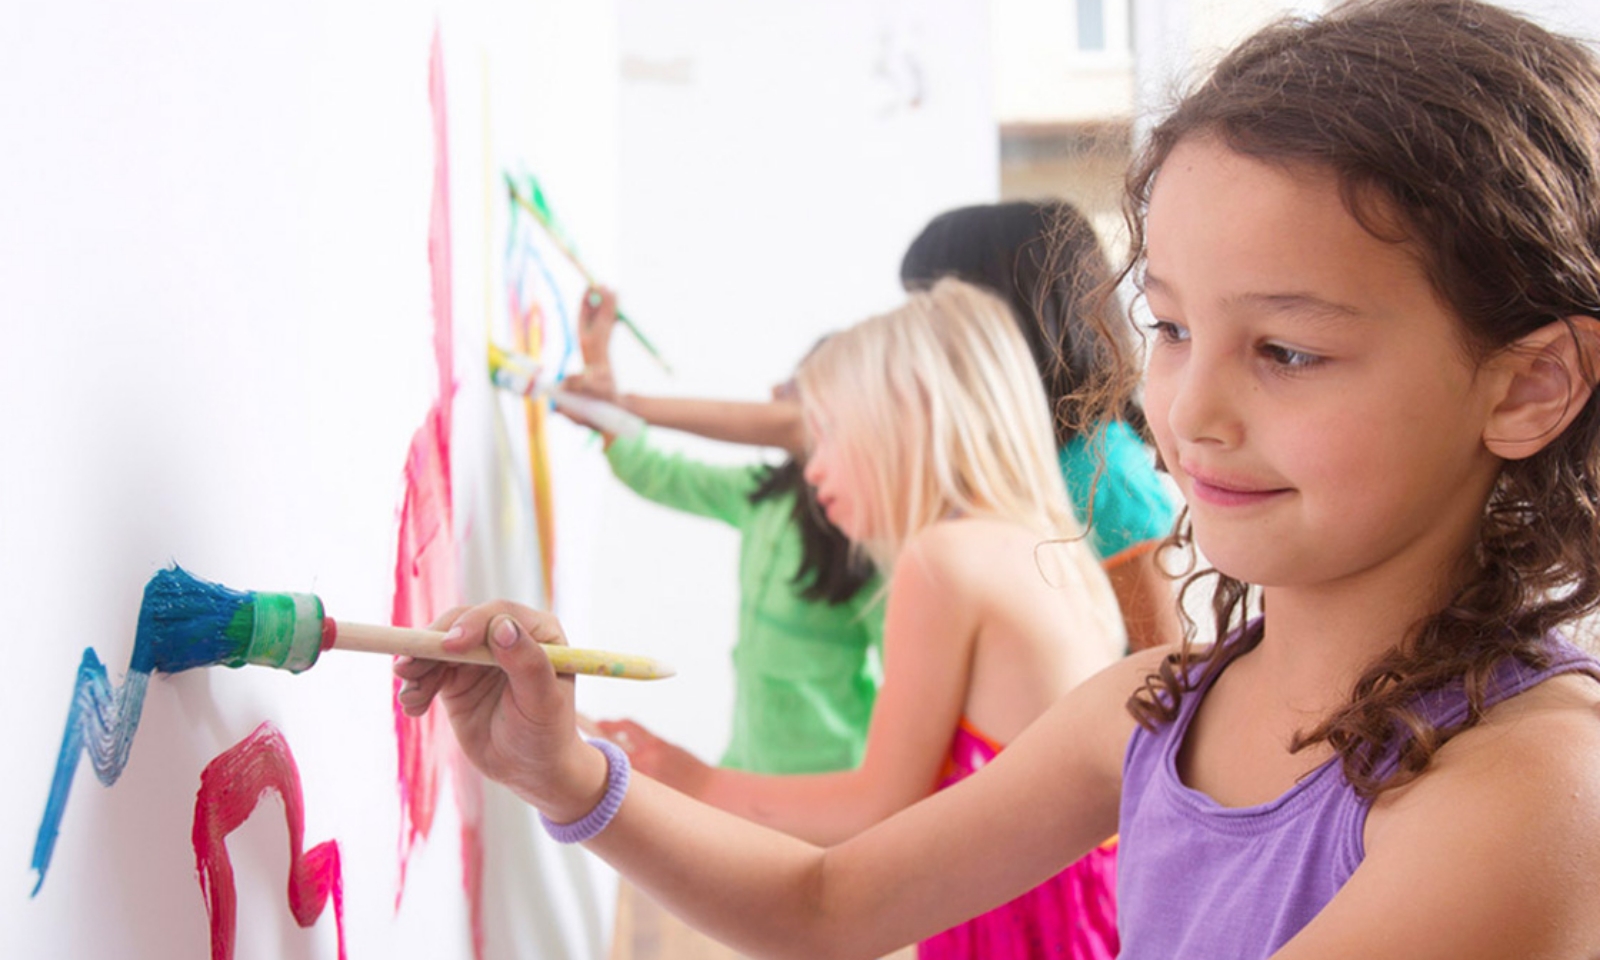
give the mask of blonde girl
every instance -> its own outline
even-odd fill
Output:
[[[629,721],[602,722],[601,732],[626,747],[636,768],[708,803],[815,843],[839,843],[982,766],[1072,687],[1115,660],[1125,643],[1114,596],[1071,510],[1057,462],[1046,401],[1025,343],[1001,300],[953,279],[911,296],[905,306],[828,338],[799,369],[797,383],[811,441],[804,473],[828,519],[887,572],[884,675],[861,766],[847,772],[802,776],[767,776],[708,766]],[[1115,957],[1114,844],[1106,844],[1009,905],[923,942],[924,957]]]

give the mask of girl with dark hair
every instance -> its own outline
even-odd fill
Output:
[[[992,291],[1006,302],[1029,347],[1051,407],[1060,467],[1075,509],[1087,526],[1089,543],[1101,559],[1118,598],[1132,650],[1178,641],[1180,630],[1172,580],[1159,566],[1156,551],[1172,531],[1177,512],[1141,435],[1145,422],[1139,403],[1130,395],[1098,423],[1086,420],[1084,398],[1097,381],[1106,357],[1130,349],[1131,339],[1117,317],[1111,270],[1091,223],[1076,207],[1064,202],[1017,201],[952,209],[932,219],[907,249],[899,271],[906,290],[923,289],[949,275]]]
[[[577,326],[586,370],[566,382],[567,389],[619,403],[651,424],[733,442],[751,442],[751,429],[784,444],[789,456],[779,465],[725,466],[708,464],[653,448],[646,435],[619,438],[604,434],[606,455],[615,476],[639,495],[667,507],[727,523],[741,533],[739,633],[733,653],[735,689],[730,741],[719,763],[726,768],[766,774],[813,773],[854,768],[861,760],[881,674],[882,609],[875,601],[879,584],[869,560],[852,552],[849,542],[819,509],[802,475],[803,439],[770,429],[762,419],[767,404],[617,394],[611,375],[609,344],[616,317],[614,294],[598,289],[585,298]],[[679,748],[640,736],[637,747],[659,753],[661,763],[694,767],[700,762]],[[780,385],[774,392],[781,395],[792,386]]]
[[[980,912],[1037,883],[1117,829],[1121,955],[1128,958],[1592,958],[1600,949],[1600,664],[1562,634],[1600,609],[1600,70],[1592,51],[1519,15],[1472,0],[1374,0],[1268,26],[1237,48],[1153,130],[1129,179],[1134,275],[1155,321],[1143,403],[1157,447],[1187,503],[1184,533],[1215,568],[1217,643],[1135,653],[1075,688],[980,772],[837,846],[819,848],[718,812],[641,777],[629,787],[625,755],[577,736],[570,680],[556,676],[534,640],[562,642],[561,626],[549,615],[500,602],[442,617],[457,649],[488,643],[502,669],[399,663],[402,707],[417,713],[441,696],[468,757],[540,809],[560,837],[581,841],[690,921],[750,954],[866,958]]]

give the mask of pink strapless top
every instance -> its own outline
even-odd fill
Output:
[[[1115,904],[1116,842],[1113,838],[1044,883],[1012,901],[918,944],[918,960],[1113,960],[1119,951]],[[984,735],[963,716],[952,741],[938,784],[942,790],[983,768],[1003,747]]]

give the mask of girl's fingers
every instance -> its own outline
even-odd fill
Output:
[[[591,286],[582,300],[580,311],[580,324],[592,323],[603,314],[614,307],[615,299],[614,292],[602,286]]]
[[[434,623],[436,627],[448,626],[442,646],[459,652],[482,644],[489,647],[499,667],[449,664],[412,659],[397,660],[393,672],[405,682],[399,697],[405,710],[421,712],[448,682],[451,698],[464,694],[483,681],[507,682],[523,714],[531,719],[545,715],[554,720],[550,704],[562,702],[558,678],[539,644],[566,644],[560,624],[552,615],[510,601],[498,601],[456,611]]]
[[[392,668],[395,675],[405,681],[417,680],[442,667],[442,662],[406,657],[400,657],[395,660]]]
[[[451,625],[444,642],[447,647],[464,650],[482,644],[494,647],[490,631],[493,621],[500,617],[509,617],[523,624],[525,630],[535,635],[534,639],[540,643],[565,643],[559,624],[551,615],[517,603],[502,600],[483,604],[463,610]]]
[[[630,736],[637,736],[645,732],[641,726],[631,719],[618,719],[616,720],[604,720],[599,723],[600,727],[609,734],[624,734]]]
[[[406,713],[414,716],[426,712],[448,673],[448,665],[440,662],[399,656],[395,661],[392,669],[395,676],[404,682],[396,695],[397,700]]]
[[[540,644],[565,645],[565,639],[553,617],[527,608],[518,608],[520,616],[504,613],[495,614],[488,627],[488,641],[496,661],[506,674],[513,697],[526,716],[533,718],[546,711],[558,692],[555,686],[560,680]]]
[[[470,607],[459,605],[451,608],[440,615],[429,625],[428,629],[436,631],[448,631],[449,627]]]
[[[599,725],[603,736],[631,755],[640,747],[650,745],[656,738],[635,721],[624,719],[601,721]]]
[[[435,671],[418,678],[406,679],[396,698],[407,715],[416,716],[426,713],[443,682],[443,671]]]

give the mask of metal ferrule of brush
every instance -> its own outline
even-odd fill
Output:
[[[308,669],[316,662],[321,649],[324,612],[322,602],[316,595],[288,593],[276,594],[256,593],[254,603],[254,618],[249,645],[244,656],[244,662],[298,672]]]

